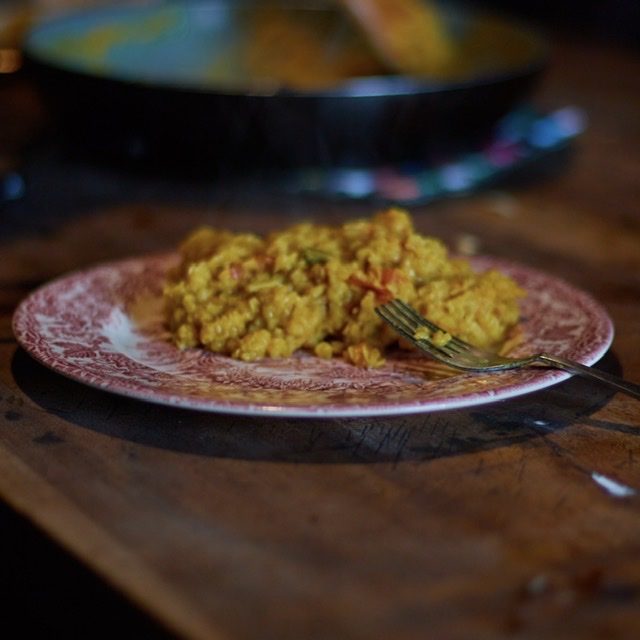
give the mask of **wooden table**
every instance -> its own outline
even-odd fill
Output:
[[[236,192],[220,187],[192,190],[181,184],[173,187],[68,161],[56,163],[47,149],[31,156],[27,197],[2,208],[0,241],[0,494],[8,513],[19,514],[23,534],[49,540],[77,564],[66,592],[78,598],[88,576],[105,586],[93,608],[96,635],[108,622],[110,605],[128,613],[123,629],[136,617],[149,621],[148,632],[198,639],[451,638],[640,638],[640,494],[640,402],[583,380],[574,378],[542,392],[473,409],[391,418],[331,419],[269,419],[197,413],[121,398],[74,383],[38,365],[16,343],[9,323],[16,304],[36,285],[69,270],[104,260],[175,247],[176,238],[200,222],[263,231],[306,218],[336,221],[372,213],[370,204]],[[617,329],[612,348],[598,366],[640,383],[640,58],[637,53],[564,40],[556,44],[552,66],[535,97],[544,108],[578,105],[588,115],[588,127],[563,167],[529,183],[412,209],[420,231],[442,237],[452,246],[471,235],[481,253],[514,259],[557,275],[594,295],[610,313]],[[59,575],[51,577],[47,597],[69,612],[69,634],[85,611],[59,595]],[[28,93],[9,87],[22,115],[39,116]],[[620,497],[597,481],[602,476],[631,490]],[[33,574],[64,571],[64,561],[36,567]]]

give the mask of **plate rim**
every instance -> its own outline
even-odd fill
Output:
[[[64,360],[43,356],[28,339],[29,330],[36,323],[30,312],[30,307],[57,288],[106,272],[118,273],[127,268],[157,263],[166,265],[177,258],[176,251],[171,251],[106,261],[63,274],[39,286],[20,302],[12,317],[12,328],[19,345],[38,362],[56,373],[81,384],[119,396],[170,407],[213,413],[259,417],[318,418],[354,418],[396,416],[466,409],[521,396],[550,387],[571,377],[568,372],[552,369],[541,369],[530,382],[508,385],[503,389],[491,389],[432,401],[419,399],[382,402],[363,406],[362,402],[352,405],[331,403],[312,406],[263,402],[239,402],[235,400],[205,399],[164,390],[155,393],[143,387],[136,389],[109,378],[97,379],[72,372]],[[514,270],[542,279],[568,291],[590,309],[593,321],[598,321],[600,341],[580,362],[589,366],[600,360],[611,346],[614,336],[614,326],[608,312],[590,293],[571,284],[567,280],[544,271],[510,260],[481,255],[468,258],[475,267]],[[484,376],[495,377],[501,373],[478,374],[474,373],[463,373],[456,377],[457,381]],[[122,356],[132,361],[131,357],[122,351]],[[219,359],[225,356],[211,354]],[[115,293],[109,289],[106,293]]]

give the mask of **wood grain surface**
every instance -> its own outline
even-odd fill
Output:
[[[67,380],[37,364],[16,343],[9,324],[14,307],[33,287],[67,271],[100,261],[174,247],[177,238],[202,221],[231,228],[264,231],[303,219],[338,221],[372,213],[372,204],[296,198],[219,186],[195,193],[185,185],[168,186],[54,159],[47,150],[31,155],[30,192],[24,200],[3,208],[0,220],[0,498],[161,627],[178,637],[210,640],[279,639],[630,638],[640,635],[640,403],[585,380],[573,379],[532,395],[475,408],[408,417],[331,420],[266,419],[195,413],[120,398]],[[552,64],[535,97],[545,109],[572,105],[584,109],[589,125],[567,154],[528,179],[493,191],[412,209],[419,230],[444,238],[454,248],[471,239],[478,252],[513,259],[558,275],[595,296],[609,312],[617,329],[612,349],[597,366],[640,383],[640,59],[636,53],[566,39],[556,44]],[[6,86],[4,94],[28,101],[22,87]]]

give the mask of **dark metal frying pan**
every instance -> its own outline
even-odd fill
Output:
[[[35,25],[24,40],[25,66],[38,83],[60,139],[69,146],[106,157],[182,167],[231,172],[263,168],[367,166],[416,161],[431,161],[442,153],[481,139],[498,119],[530,96],[534,84],[547,63],[546,39],[530,27],[499,18],[453,9],[443,10],[443,21],[458,53],[454,63],[440,74],[422,77],[393,73],[378,61],[359,32],[337,5],[327,2],[312,4],[226,0],[147,3],[78,11]]]

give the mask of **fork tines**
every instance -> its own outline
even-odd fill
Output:
[[[438,326],[432,323],[422,316],[400,299],[395,299],[390,302],[378,306],[374,311],[393,328],[400,333],[411,340],[416,341],[415,334],[418,328],[423,327],[427,328],[431,332],[442,331]]]
[[[468,345],[454,336],[446,343],[446,351],[429,340],[422,338],[416,338],[416,332],[420,327],[424,327],[432,334],[439,332],[447,333],[446,331],[421,315],[401,299],[395,299],[390,302],[380,305],[375,309],[376,313],[394,329],[415,344],[429,350],[435,350],[449,354],[466,348]]]

